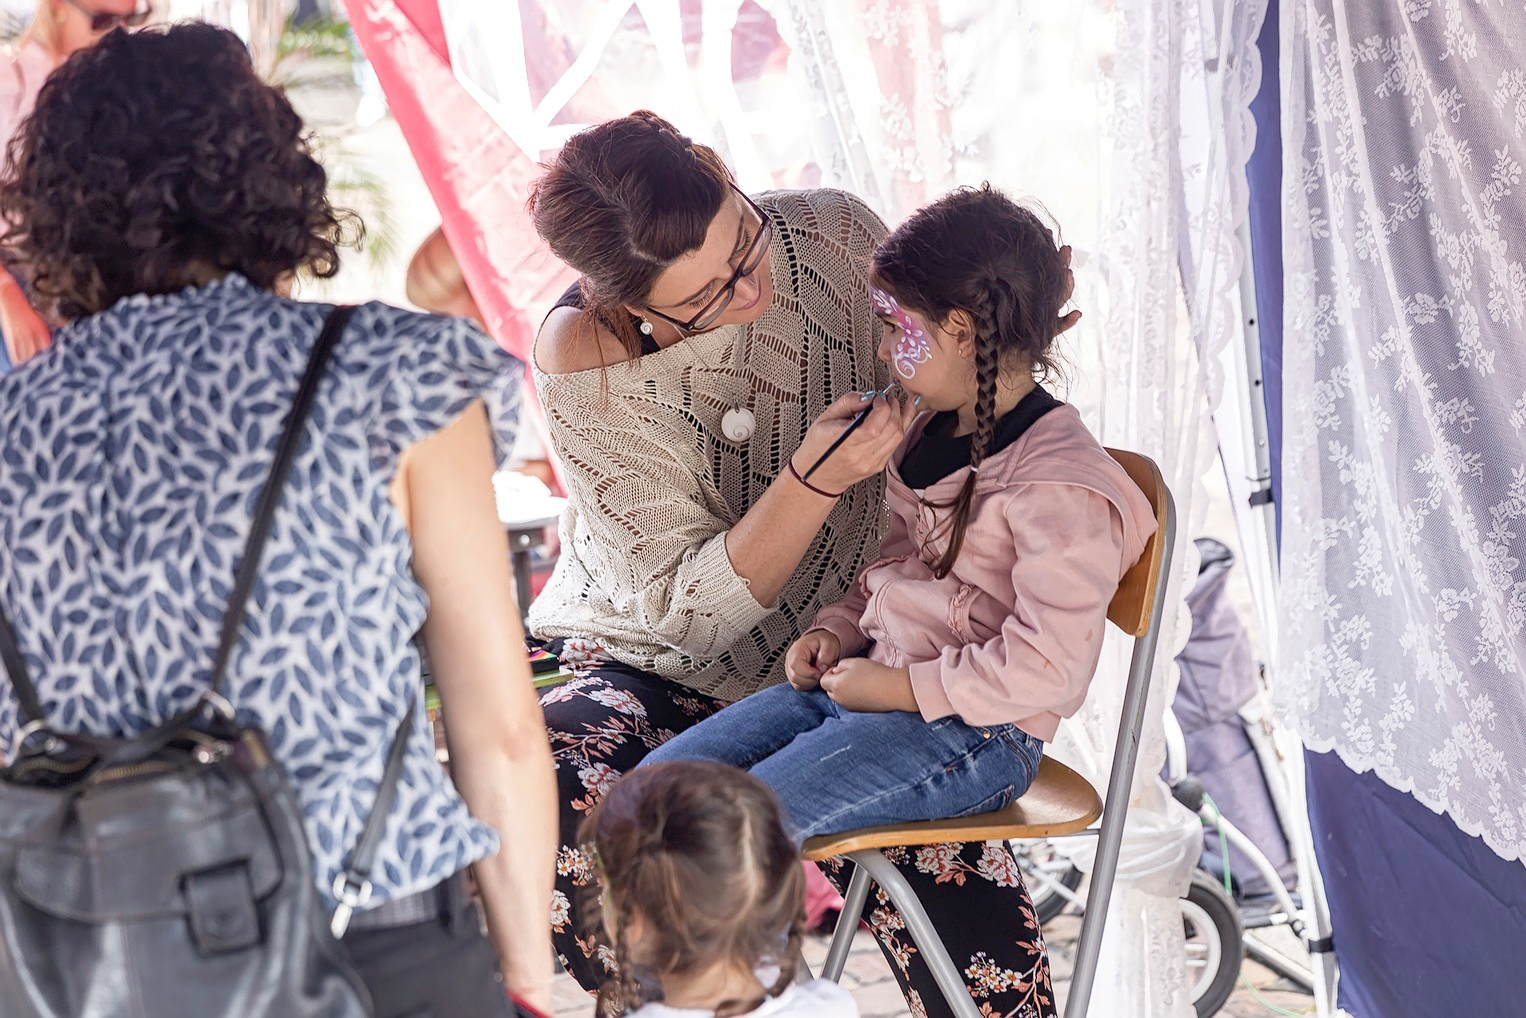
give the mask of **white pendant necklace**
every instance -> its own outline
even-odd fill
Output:
[[[752,411],[745,407],[736,407],[726,411],[721,422],[722,432],[727,439],[733,442],[742,443],[747,442],[754,435],[756,428],[756,418]]]

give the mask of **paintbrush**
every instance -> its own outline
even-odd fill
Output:
[[[873,392],[869,397],[867,404],[852,420],[848,426],[808,470],[802,475],[802,482],[808,481],[816,471],[847,439],[867,418],[873,410],[877,400],[883,398],[888,399],[889,395],[897,386],[897,382],[893,380],[884,389]]]

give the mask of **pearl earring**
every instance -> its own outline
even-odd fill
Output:
[[[643,335],[650,336],[653,334],[654,328],[650,321],[642,319],[638,329]]]

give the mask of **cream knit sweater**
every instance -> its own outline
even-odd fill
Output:
[[[867,292],[870,254],[886,232],[882,221],[858,199],[837,190],[769,193],[756,197],[775,225],[770,252],[773,299],[761,318],[747,326],[724,326],[627,363],[568,374],[535,373],[553,444],[566,473],[571,502],[560,523],[562,552],[553,576],[530,612],[530,629],[538,638],[581,637],[596,641],[616,659],[730,701],[783,678],[782,655],[820,608],[839,599],[855,580],[859,567],[876,554],[885,526],[882,478],[862,482],[841,499],[772,608],[761,607],[729,562],[725,534],[764,493],[824,407],[846,392],[882,387],[889,376],[874,354],[880,330]],[[723,437],[721,417],[735,406],[749,408],[757,420],[753,436],[740,444]]]

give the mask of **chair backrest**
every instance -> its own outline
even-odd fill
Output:
[[[1176,520],[1171,495],[1155,462],[1131,451],[1108,450],[1150,501],[1158,524],[1138,562],[1125,574],[1108,610],[1108,619],[1135,639],[1106,794],[1085,917],[1074,958],[1065,1018],[1085,1018],[1088,1011],[1112,889],[1116,873],[1145,714],[1153,664],[1158,643],[1160,619],[1154,617],[1165,594],[1163,587],[1171,559]]]
[[[1157,582],[1161,575],[1160,565],[1166,550],[1169,493],[1162,474],[1153,460],[1141,454],[1108,448],[1108,453],[1119,463],[1150,502],[1158,525],[1139,559],[1124,575],[1108,608],[1107,618],[1131,637],[1142,637],[1150,626]]]

